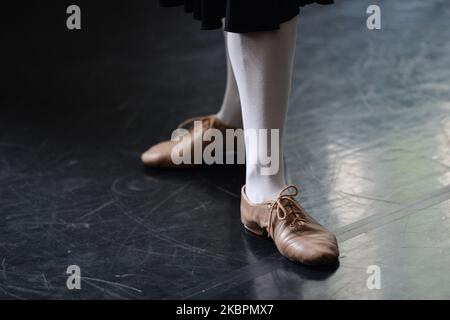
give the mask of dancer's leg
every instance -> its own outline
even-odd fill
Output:
[[[224,32],[224,39],[226,52],[227,74],[226,88],[221,108],[220,109],[216,116],[223,123],[231,127],[242,128],[242,119],[240,99],[235,77],[230,61],[229,57],[227,41],[227,36]]]
[[[205,116],[202,121],[206,121],[206,128],[218,129],[223,132],[228,128],[242,128],[242,120],[240,100],[237,86],[233,70],[230,63],[227,45],[226,33],[224,36],[226,52],[227,72],[227,80],[225,93],[220,111],[216,115],[210,116]],[[171,155],[173,148],[176,144],[174,141],[167,140],[153,146],[142,154],[141,158],[144,164],[151,167],[175,167],[176,165],[172,162]],[[190,144],[194,145],[194,139],[192,139]],[[196,137],[200,140],[201,136]],[[202,144],[201,140],[199,143]]]
[[[246,152],[247,158],[246,171],[246,192],[249,199],[257,203],[274,199],[285,185],[283,161],[283,147],[282,143],[285,118],[287,110],[291,81],[293,60],[296,40],[298,16],[282,24],[280,30],[242,34],[234,33],[227,33],[228,48],[230,59],[239,90],[242,112],[244,129],[269,129],[268,137],[270,142],[270,129],[279,129],[279,152],[276,159],[279,163],[279,171],[272,175],[264,175],[260,172],[263,167],[260,163],[251,163],[250,159],[259,149],[261,141],[257,142],[252,139],[246,139]]]

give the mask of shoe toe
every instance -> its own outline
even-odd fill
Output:
[[[315,235],[313,236],[300,236],[293,238],[283,252],[288,259],[307,265],[328,265],[336,262],[339,256],[339,250],[334,236],[323,235],[321,236]]]
[[[141,155],[141,159],[144,164],[151,167],[158,167],[163,166],[165,165],[167,161],[170,161],[170,157],[169,160],[167,158],[168,151],[167,153],[167,147],[165,143],[161,143],[152,147],[145,152]]]

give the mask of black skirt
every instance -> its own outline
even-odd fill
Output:
[[[159,0],[162,7],[184,6],[184,11],[188,13],[192,13],[194,18],[201,21],[201,29],[208,30],[222,28],[222,19],[225,18],[225,24],[224,29],[229,32],[242,33],[260,31],[267,31],[279,29],[280,24],[289,20],[298,15],[300,6],[314,3],[325,4],[332,4],[334,0]]]

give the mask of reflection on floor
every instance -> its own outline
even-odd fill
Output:
[[[172,298],[301,299],[450,298],[450,171],[450,38],[450,10],[445,0],[378,1],[382,9],[382,31],[370,31],[365,27],[366,9],[373,1],[341,1],[333,6],[311,6],[302,10],[293,88],[288,124],[286,160],[290,181],[302,186],[301,203],[322,223],[337,233],[342,253],[339,267],[332,270],[313,269],[291,263],[280,257],[271,242],[243,232],[239,220],[239,189],[243,182],[242,166],[211,167],[193,170],[144,170],[139,161],[139,153],[151,144],[164,139],[178,123],[188,117],[214,112],[221,103],[225,69],[221,31],[198,32],[198,24],[178,9],[160,9],[150,1],[109,1],[110,12],[99,2],[80,1],[84,19],[82,31],[68,32],[64,23],[65,8],[55,0],[45,8],[11,9],[36,27],[30,30],[12,14],[3,35],[9,45],[6,50],[9,60],[4,73],[9,80],[0,112],[0,263],[0,298]],[[69,291],[66,287],[68,265],[79,265],[82,271],[82,291]],[[381,290],[367,289],[367,268],[373,264],[381,269]],[[38,11],[48,18],[35,20]]]

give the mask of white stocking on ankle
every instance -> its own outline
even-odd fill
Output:
[[[279,129],[279,151],[277,155],[271,155],[279,162],[279,169],[274,175],[263,175],[261,170],[265,165],[248,161],[252,156],[262,161],[261,156],[257,154],[255,150],[260,150],[261,140],[248,139],[246,134],[246,192],[249,199],[255,203],[259,203],[275,199],[279,192],[285,185],[283,161],[283,148],[282,143],[285,118],[287,110],[291,81],[297,31],[298,16],[282,24],[280,30],[242,34],[232,33],[227,33],[228,50],[230,59],[239,90],[244,129],[269,129],[268,137],[270,142],[270,129]]]

